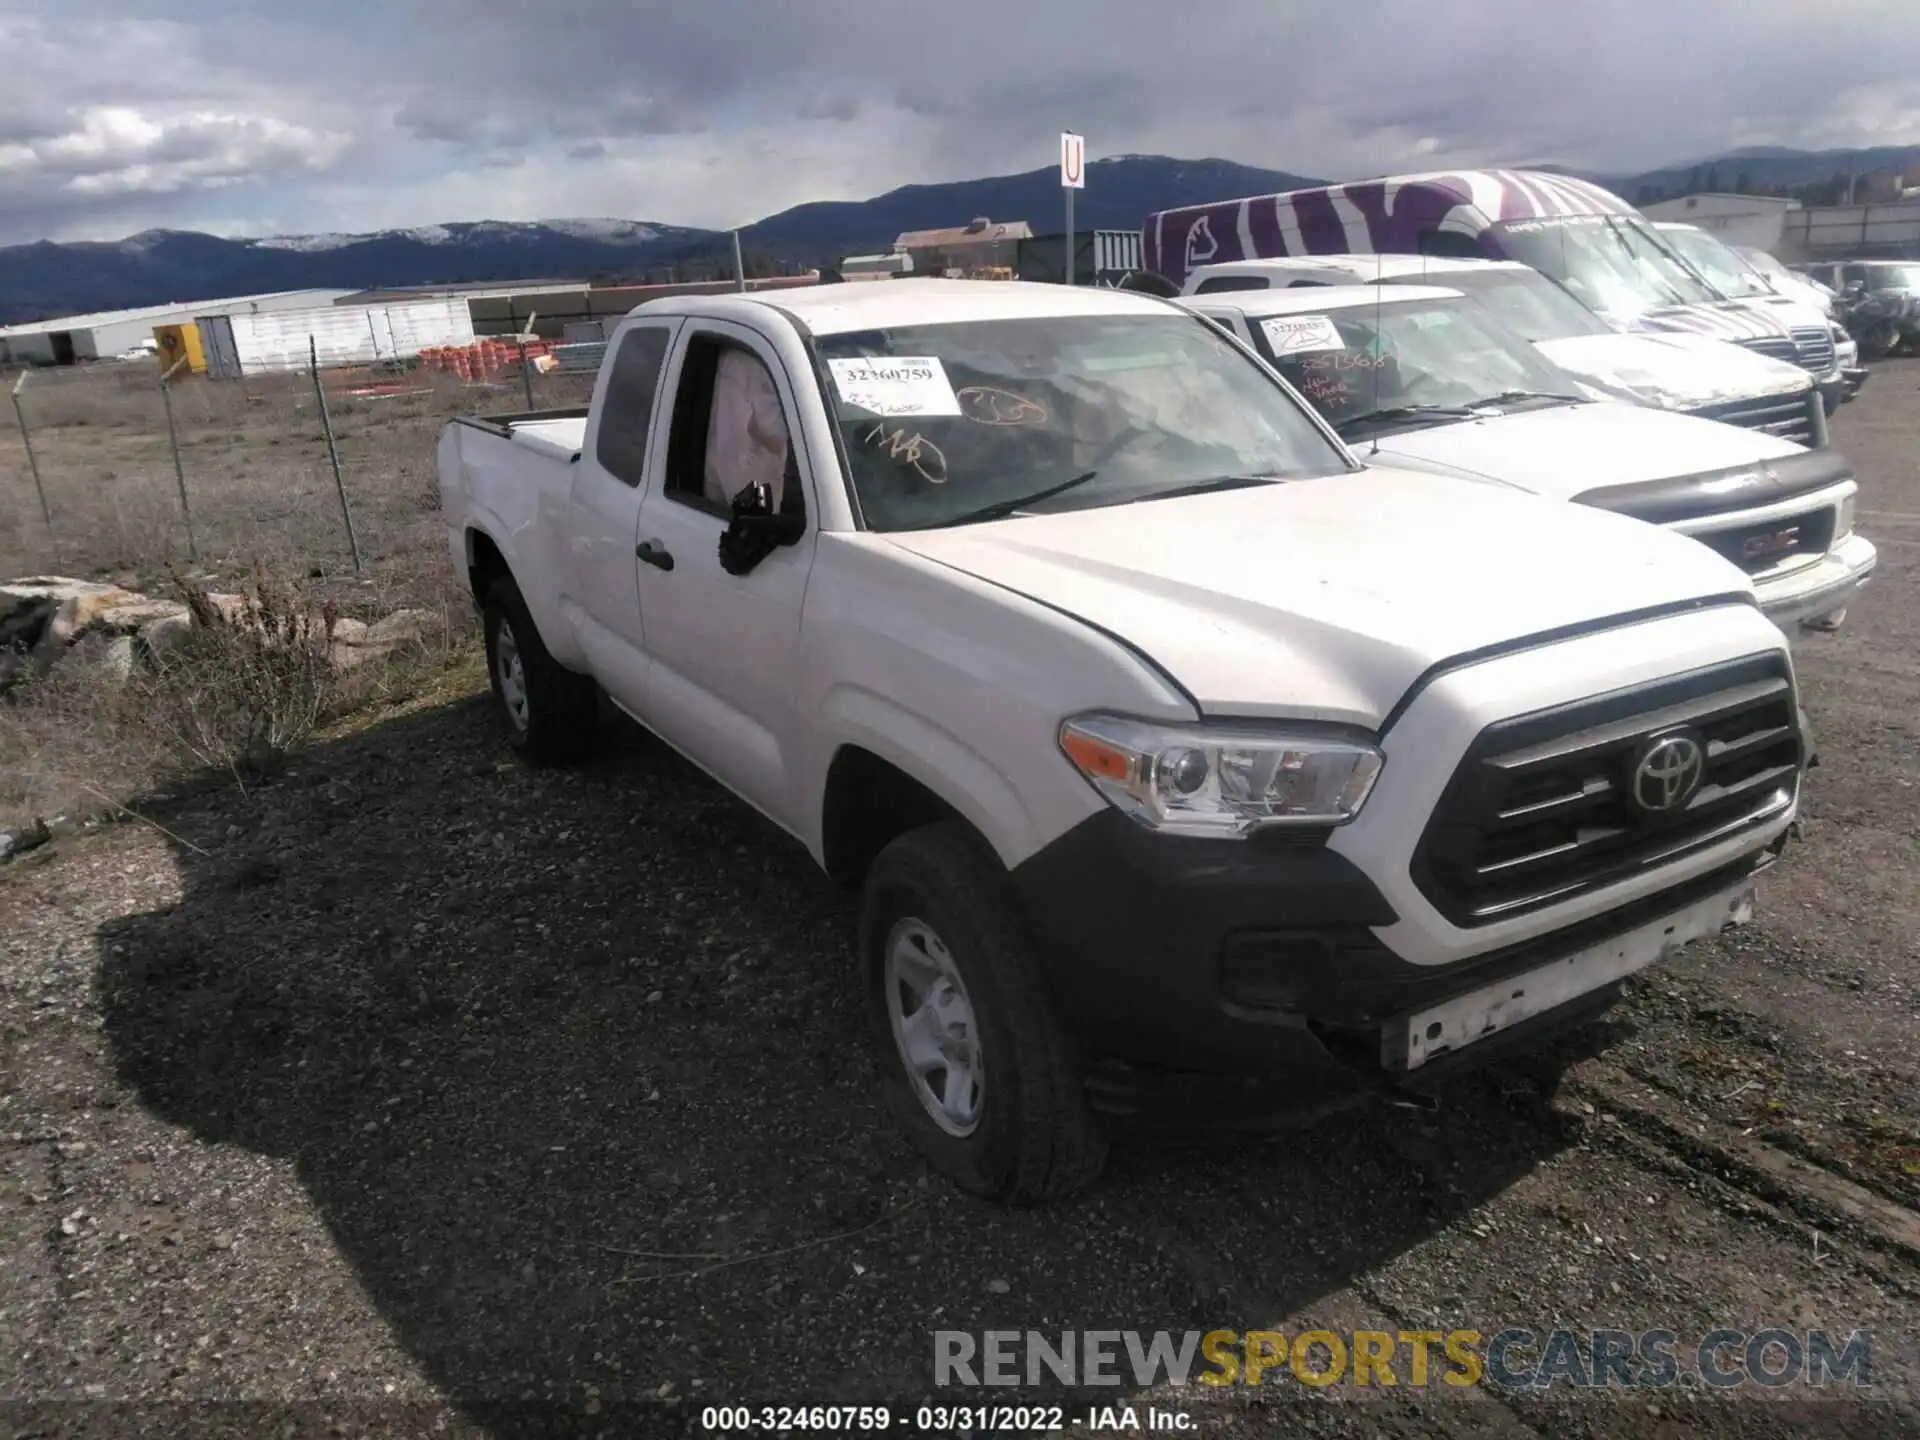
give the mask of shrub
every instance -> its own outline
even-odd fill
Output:
[[[173,584],[190,611],[191,628],[130,684],[132,694],[182,761],[196,767],[256,776],[278,770],[288,753],[334,714],[344,700],[341,678],[328,657],[338,616],[331,603],[318,603],[299,585],[273,576],[258,563],[235,605],[218,605],[204,588],[173,574]]]

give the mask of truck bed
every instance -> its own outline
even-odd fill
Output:
[[[513,442],[549,458],[570,462],[577,458],[583,444],[589,410],[581,407],[574,409],[523,412],[494,416],[456,416],[453,423],[464,425]]]

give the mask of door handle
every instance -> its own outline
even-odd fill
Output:
[[[638,545],[635,552],[638,559],[665,571],[671,571],[674,567],[675,561],[670,552],[659,541],[644,541]]]

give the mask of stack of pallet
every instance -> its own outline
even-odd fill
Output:
[[[424,347],[419,356],[422,368],[455,375],[466,381],[491,379],[504,371],[518,369],[523,354],[536,368],[545,371],[551,362],[545,362],[555,346],[547,341],[519,342],[482,338],[467,346]]]

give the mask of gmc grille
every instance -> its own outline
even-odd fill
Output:
[[[1448,785],[1413,855],[1412,876],[1422,892],[1455,926],[1471,927],[1509,919],[1639,875],[1766,824],[1793,803],[1803,758],[1797,699],[1784,655],[1762,655],[1496,723],[1479,734]],[[1651,814],[1628,798],[1634,769],[1649,742],[1669,734],[1690,735],[1705,753],[1698,788],[1669,814]]]
[[[1721,403],[1686,412],[1699,417],[1717,420],[1745,428],[1757,429],[1812,448],[1817,445],[1819,432],[1814,410],[1820,403],[1817,393],[1809,391],[1798,395],[1761,397]]]
[[[1836,362],[1832,330],[1822,327],[1796,327],[1791,332],[1796,352],[1795,361],[1803,368],[1814,374],[1824,374],[1831,370]]]
[[[1835,510],[1830,505],[1809,513],[1697,534],[1693,536],[1752,575],[1796,563],[1803,563],[1824,556],[1831,546],[1835,521]]]

